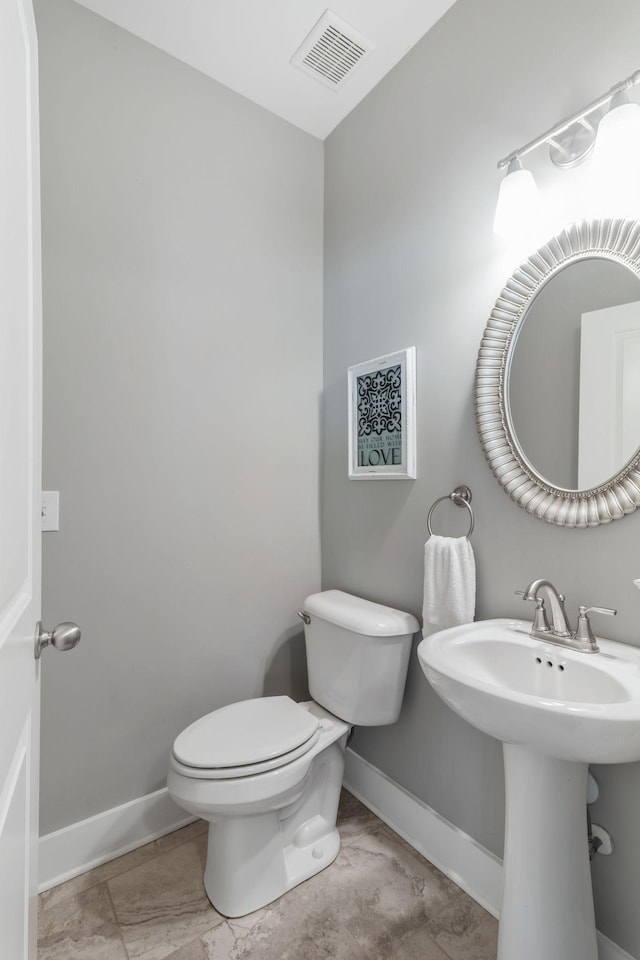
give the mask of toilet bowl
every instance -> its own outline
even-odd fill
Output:
[[[238,917],[259,909],[329,865],[339,853],[339,838],[336,822],[347,738],[353,724],[384,724],[394,722],[400,710],[412,637],[419,625],[413,616],[334,590],[307,597],[304,614],[311,701],[299,704],[285,696],[253,699],[227,705],[194,722],[174,740],[167,783],[170,795],[182,808],[209,822],[208,846],[204,880],[206,892],[214,907],[225,916]]]

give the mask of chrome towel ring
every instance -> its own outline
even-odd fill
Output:
[[[466,538],[469,539],[474,529],[474,518],[473,511],[470,504],[472,497],[471,490],[465,485],[459,485],[450,494],[440,497],[432,504],[427,517],[427,528],[429,535],[433,535],[431,524],[432,515],[436,506],[445,500],[449,500],[459,507],[466,507],[469,513],[469,528],[466,534]]]

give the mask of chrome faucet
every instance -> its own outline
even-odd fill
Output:
[[[616,615],[617,611],[610,608],[580,606],[577,631],[571,630],[564,607],[565,597],[559,593],[553,584],[547,579],[536,579],[530,583],[524,591],[515,592],[524,599],[536,603],[536,610],[530,636],[534,638],[579,650],[588,653],[598,653],[598,647],[590,625],[588,614],[594,612],[609,615]],[[539,596],[539,590],[544,590],[549,601],[552,620],[552,627],[548,624],[543,598]]]
[[[551,609],[552,627],[540,632],[548,633],[550,629],[556,639],[566,639],[572,636],[564,606],[565,595],[560,594],[552,583],[545,579],[536,579],[530,583],[522,593],[524,600],[539,601],[538,590],[545,588]]]

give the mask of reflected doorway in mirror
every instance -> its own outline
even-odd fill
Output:
[[[583,313],[581,325],[578,470],[578,487],[585,488],[597,486],[603,476],[613,476],[638,450],[638,426],[640,422],[640,300]]]
[[[605,352],[609,347],[613,354],[607,364],[617,366],[616,349],[619,341],[603,330],[594,361],[581,373],[583,317],[587,314],[640,301],[640,277],[623,262],[589,252],[585,256],[568,260],[543,283],[524,313],[513,335],[509,364],[505,371],[505,405],[516,442],[535,471],[550,484],[569,490],[596,488],[618,473],[628,461],[639,445],[637,440],[625,456],[607,455],[611,440],[599,428],[596,455],[588,484],[579,478],[580,449],[590,434],[589,421],[595,425],[602,412],[593,409],[605,369]],[[589,414],[581,415],[581,406],[589,397],[593,401]],[[608,375],[619,382],[619,376],[612,369]],[[636,439],[638,418],[633,422]],[[620,413],[629,422],[629,418],[621,408]]]

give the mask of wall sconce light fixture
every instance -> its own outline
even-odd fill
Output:
[[[629,99],[627,91],[640,82],[640,70],[613,87],[606,93],[572,116],[556,125],[499,161],[498,168],[507,170],[501,183],[494,223],[494,233],[510,237],[524,225],[530,226],[540,219],[541,205],[533,175],[522,167],[522,158],[540,146],[548,144],[551,162],[560,169],[571,168],[582,162],[593,153],[591,183],[600,216],[640,218],[640,106]],[[602,108],[609,106],[609,110],[602,115]]]

